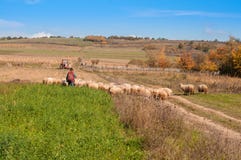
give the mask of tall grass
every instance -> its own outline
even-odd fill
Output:
[[[126,127],[135,129],[143,138],[144,144],[144,149],[148,151],[148,159],[191,159],[189,160],[198,159],[208,159],[213,160],[228,159],[237,159],[241,159],[240,142],[235,142],[231,140],[227,139],[223,139],[218,133],[214,131],[208,133],[208,135],[205,134],[198,129],[195,129],[187,125],[179,114],[174,110],[167,104],[163,102],[158,102],[140,97],[121,95],[114,98],[117,112],[120,114],[121,121],[126,125]]]
[[[144,154],[141,148],[141,139],[135,136],[132,132],[127,133],[119,122],[118,117],[113,111],[113,104],[109,95],[101,91],[91,90],[87,88],[78,88],[55,86],[31,85],[20,85],[0,84],[0,159],[53,159],[130,159],[142,159]]]

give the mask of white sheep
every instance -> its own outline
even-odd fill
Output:
[[[187,95],[194,94],[194,85],[190,84],[185,84],[185,85],[181,83],[179,84],[180,88],[184,91],[184,94],[189,94]]]
[[[62,79],[62,83],[60,83],[64,86],[68,86],[68,81],[67,83],[66,79]]]
[[[54,78],[48,77],[49,78],[44,78],[43,80],[43,84],[53,84],[54,82]]]
[[[199,84],[201,85],[198,85],[198,92],[204,92],[206,95],[208,91],[208,89],[207,85],[203,84]]]
[[[132,85],[131,88],[131,94],[135,95],[139,95],[140,89],[142,88],[138,85]]]
[[[173,91],[169,88],[161,88],[168,94],[166,95],[171,96],[173,93]]]
[[[94,82],[90,82],[89,84],[88,82],[88,87],[94,89],[98,89],[99,87],[98,83]]]
[[[166,91],[165,91],[161,88],[157,89],[153,89],[152,91],[152,94],[154,99],[159,100],[159,99],[163,100],[167,99],[168,95],[167,95]]]
[[[123,89],[121,87],[117,86],[112,86],[114,87],[111,87],[109,92],[110,92],[111,95],[122,94],[124,93]]]
[[[102,84],[104,85],[100,85],[99,88],[99,89],[104,91],[109,92],[110,88],[111,88],[109,84]]]
[[[119,86],[123,89],[124,93],[129,94],[131,93],[131,85],[127,83],[125,83]]]
[[[77,87],[82,87],[87,86],[87,81],[79,79],[78,79],[75,84]]]
[[[53,79],[53,84],[62,84],[62,79],[54,78]]]
[[[142,87],[140,89],[139,95],[143,96],[148,97],[148,98],[152,96],[152,93],[150,88]]]

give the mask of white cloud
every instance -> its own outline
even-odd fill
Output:
[[[31,36],[31,38],[35,38],[48,37],[48,39],[51,35],[52,37],[52,34],[43,32],[38,32],[40,33],[36,33]]]
[[[20,22],[15,21],[11,21],[3,19],[0,19],[0,27],[20,27],[24,26],[24,24]]]
[[[241,18],[241,15],[239,14],[233,14],[223,13],[209,12],[199,11],[181,10],[164,10],[150,9],[148,10],[142,11],[138,11],[133,14],[133,17],[157,17],[174,16],[200,16],[205,17],[222,18]]]

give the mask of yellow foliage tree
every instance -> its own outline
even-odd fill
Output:
[[[208,55],[206,55],[203,63],[199,65],[201,66],[200,67],[201,71],[211,71],[209,72],[217,71],[218,70],[218,66],[213,62],[210,60]]]
[[[241,46],[240,44],[237,48],[232,51],[232,57],[234,68],[239,76],[241,76]]]
[[[190,70],[195,66],[195,62],[194,62],[190,53],[184,53],[180,56],[180,60],[179,58],[178,63],[181,68],[185,70]]]
[[[159,50],[156,49],[158,48],[152,49],[154,48],[148,49],[145,50],[146,54],[147,60],[146,62],[147,66],[152,67],[159,67],[164,68],[168,67],[170,63],[165,54],[165,47],[163,47]]]
[[[169,67],[170,63],[165,54],[165,47],[162,47],[157,55],[156,59],[157,59],[158,66],[161,68],[165,68]]]

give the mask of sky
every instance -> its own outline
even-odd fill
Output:
[[[132,36],[158,38],[166,38],[172,40],[213,40],[217,39],[223,41],[227,41],[231,35],[239,39],[241,38],[241,0],[0,0],[0,37],[7,36],[42,37],[43,36],[63,36],[67,37],[71,36],[80,37],[84,37],[88,35],[98,35],[109,36],[113,35],[122,36]]]

